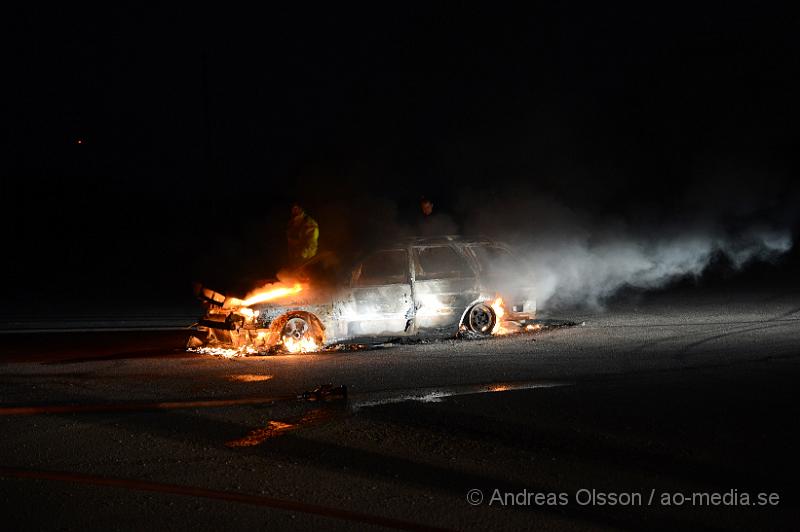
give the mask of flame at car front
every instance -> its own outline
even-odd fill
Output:
[[[324,342],[323,330],[307,318],[300,337],[296,330],[292,331],[293,337],[284,327],[285,321],[263,320],[261,313],[265,311],[264,307],[256,308],[251,307],[265,303],[292,306],[299,301],[294,297],[302,293],[306,298],[306,293],[310,291],[310,283],[298,281],[288,282],[284,281],[268,284],[250,292],[243,298],[225,297],[212,291],[206,291],[207,312],[200,325],[206,333],[205,339],[200,334],[190,339],[186,349],[191,352],[219,356],[230,358],[269,352],[275,349],[296,353],[316,351],[320,349]]]
[[[282,283],[274,283],[266,285],[247,294],[246,299],[230,298],[225,301],[225,307],[241,307],[243,309],[259,303],[276,300],[292,295],[297,294],[305,289],[303,283],[297,282],[290,285]]]

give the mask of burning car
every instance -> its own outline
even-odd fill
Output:
[[[199,294],[206,304],[206,312],[197,325],[197,334],[190,339],[189,348],[224,354],[252,354],[278,348],[291,352],[315,351],[327,345],[348,342],[376,341],[406,337],[471,335],[482,336],[501,334],[530,325],[536,310],[533,288],[521,262],[507,245],[484,238],[443,236],[408,239],[372,252],[357,261],[331,289],[315,283],[314,271],[331,267],[331,255],[322,254],[312,259],[293,272],[290,280],[271,284],[249,294],[243,299],[231,298],[207,289],[201,289]]]

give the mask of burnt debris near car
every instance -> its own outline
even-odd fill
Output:
[[[412,337],[443,337],[460,335],[487,336],[532,326],[537,311],[532,277],[507,245],[490,239],[455,236],[408,238],[373,251],[355,262],[351,268],[339,274],[340,283],[333,288],[321,288],[307,273],[324,260],[324,256],[311,259],[291,273],[292,281],[268,286],[268,290],[243,300],[231,298],[207,289],[200,289],[199,294],[207,309],[189,343],[190,349],[205,349],[217,354],[254,354],[279,349],[291,352],[315,351],[330,344]]]

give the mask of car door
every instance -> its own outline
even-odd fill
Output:
[[[353,270],[351,280],[350,299],[342,316],[348,323],[348,332],[350,337],[375,337],[400,336],[408,334],[409,324],[414,312],[410,281],[410,262],[407,248],[377,251],[365,259]]]
[[[412,250],[414,266],[414,292],[416,309],[415,316],[416,329],[421,333],[436,333],[454,330],[458,327],[461,316],[466,307],[477,295],[477,281],[475,272],[469,261],[456,247],[448,245],[438,246],[414,246]]]

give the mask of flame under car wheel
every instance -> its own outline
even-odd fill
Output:
[[[480,335],[490,335],[496,323],[496,316],[494,311],[490,306],[483,303],[478,303],[470,308],[465,318],[465,325],[470,332]]]

